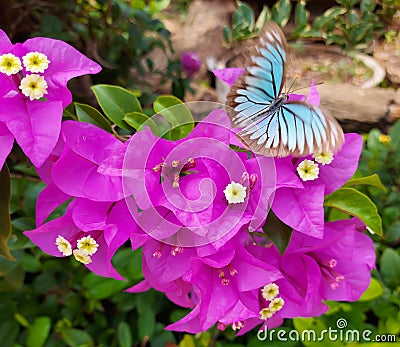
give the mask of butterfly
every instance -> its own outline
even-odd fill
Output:
[[[315,153],[338,152],[344,140],[342,128],[332,116],[318,107],[304,101],[290,101],[288,93],[282,92],[286,79],[286,60],[288,56],[288,46],[284,35],[278,25],[270,21],[266,26],[263,34],[253,48],[247,63],[247,68],[241,77],[235,82],[227,96],[226,103],[230,111],[228,111],[232,124],[236,128],[242,128],[237,134],[238,138],[255,153],[275,157],[283,157],[291,155],[297,157]]]

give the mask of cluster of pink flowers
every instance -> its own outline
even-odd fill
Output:
[[[73,257],[98,275],[119,279],[124,279],[114,268],[111,260],[116,251],[129,242],[133,250],[142,248],[143,280],[127,291],[140,292],[153,288],[164,293],[175,304],[192,309],[188,315],[166,328],[171,330],[195,333],[206,330],[217,324],[220,330],[228,326],[242,334],[258,325],[279,326],[284,318],[319,315],[326,311],[325,300],[357,300],[369,284],[370,272],[375,262],[374,248],[371,239],[362,232],[366,227],[356,218],[325,223],[323,205],[324,197],[343,185],[355,173],[362,145],[361,136],[347,133],[344,147],[334,155],[323,153],[303,158],[272,158],[257,156],[242,149],[232,130],[227,114],[221,110],[214,110],[183,139],[171,141],[157,137],[147,128],[134,134],[125,142],[91,124],[72,121],[61,122],[63,109],[71,102],[71,95],[65,85],[70,78],[99,71],[99,66],[62,42],[41,38],[31,39],[22,44],[12,45],[4,33],[0,31],[0,163],[1,167],[15,139],[35,166],[40,177],[47,185],[37,199],[37,228],[24,233],[45,252],[57,257]],[[283,255],[268,237],[270,226],[265,221],[271,212],[294,231]],[[56,219],[47,221],[52,211],[66,202],[68,206],[64,215]],[[308,102],[318,102],[317,92],[313,89]]]
[[[230,144],[238,145],[229,127],[229,119],[223,111],[214,111],[185,138],[174,142],[156,137],[148,128],[135,134],[125,143],[93,125],[69,121],[63,123],[59,142],[49,159],[38,171],[48,185],[39,196],[37,206],[38,228],[25,234],[46,252],[55,256],[74,256],[96,274],[122,279],[110,262],[115,251],[129,239],[133,250],[142,247],[142,264],[144,280],[127,291],[138,292],[153,288],[164,293],[174,303],[193,310],[185,317],[167,328],[173,330],[195,333],[206,330],[216,324],[221,330],[228,326],[243,333],[262,323],[272,327],[281,324],[284,318],[319,315],[326,311],[325,300],[357,300],[367,287],[375,260],[373,242],[362,231],[365,227],[355,218],[325,223],[323,201],[325,196],[345,183],[355,172],[362,145],[361,136],[347,133],[345,145],[329,164],[320,165],[318,177],[311,181],[302,179],[298,169],[300,163],[312,158],[275,158],[259,157],[232,150]],[[286,252],[281,254],[276,246],[263,235],[268,236],[268,225],[264,225],[270,207],[278,218],[294,230]],[[43,224],[50,211],[68,199],[72,199],[64,216]]]
[[[30,39],[23,43],[12,44],[6,34],[0,29],[0,168],[2,167],[13,145],[14,139],[35,166],[41,166],[48,157],[55,146],[59,137],[63,109],[67,107],[72,101],[72,96],[66,84],[70,79],[81,75],[99,73],[101,67],[64,42],[52,39],[38,37]]]

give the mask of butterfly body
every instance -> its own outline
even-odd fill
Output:
[[[242,128],[238,135],[239,139],[252,150],[257,153],[269,156],[302,156],[317,152],[335,152],[341,147],[344,138],[342,130],[336,120],[318,107],[303,101],[291,101],[289,95],[282,91],[285,81],[286,63],[288,47],[284,35],[278,26],[273,23],[268,23],[264,34],[251,52],[246,71],[235,83],[228,94],[226,105],[232,108],[228,113],[234,126]]]

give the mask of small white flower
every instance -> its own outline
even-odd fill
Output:
[[[245,198],[246,198],[246,188],[242,185],[233,181],[231,183],[227,185],[224,191],[223,191],[227,200],[229,204],[243,203]]]
[[[80,252],[84,254],[86,254],[90,256],[96,253],[98,249],[99,246],[95,239],[89,235],[84,237],[83,237],[77,241],[77,247]]]
[[[24,66],[26,70],[26,71],[35,73],[39,72],[42,73],[47,69],[50,62],[45,54],[37,52],[31,52],[29,53],[28,53],[22,58]]]
[[[272,299],[270,303],[268,308],[272,310],[274,312],[276,312],[282,309],[284,305],[284,300],[281,298],[280,297]]]
[[[0,72],[4,73],[9,76],[17,73],[22,70],[21,62],[19,58],[11,53],[6,53],[8,54],[4,54],[0,55]]]
[[[260,319],[263,320],[267,320],[267,319],[272,317],[275,312],[276,311],[271,310],[268,306],[268,308],[264,308],[259,312],[260,316]]]
[[[274,283],[272,283],[265,285],[262,289],[262,295],[265,300],[269,301],[275,298],[279,293],[279,286]]]
[[[56,244],[59,251],[65,256],[70,256],[72,253],[72,248],[70,242],[60,235],[56,238],[56,240],[55,244]]]
[[[330,164],[333,160],[333,153],[329,151],[328,152],[324,152],[316,153],[313,154],[313,159],[314,157],[315,161],[323,165]]]
[[[298,164],[297,171],[301,179],[304,181],[314,180],[318,178],[319,173],[319,169],[318,164],[314,163],[313,161],[309,160],[305,159],[307,160],[303,160],[299,165]]]
[[[89,255],[85,253],[78,249],[75,249],[73,252],[73,254],[76,260],[84,264],[90,264],[92,261]]]
[[[47,83],[44,79],[44,77],[37,74],[32,74],[27,76],[21,80],[20,88],[22,92],[25,96],[29,97],[31,101],[33,100],[42,98],[44,94],[47,94],[47,87],[48,87]]]

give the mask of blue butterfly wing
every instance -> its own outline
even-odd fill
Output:
[[[239,136],[244,143],[255,152],[264,155],[278,157],[282,157],[290,155],[295,156],[304,156],[312,153],[321,152],[330,152],[335,153],[340,147],[344,141],[344,137],[342,129],[336,120],[328,113],[313,105],[303,102],[290,102],[284,104],[275,112],[269,115],[260,121],[249,125],[239,132]]]
[[[251,60],[248,63],[248,67],[242,77],[235,83],[227,97],[226,104],[234,110],[230,114],[232,122],[235,127],[242,127],[247,125],[264,117],[268,112],[268,108],[275,99],[280,96],[285,80],[285,66],[287,55],[287,45],[285,37],[281,30],[275,23],[272,22],[267,24],[263,35],[258,42],[249,55]]]
[[[250,56],[247,69],[231,89],[227,97],[226,105],[230,107],[228,112],[234,127],[244,128],[238,133],[239,139],[249,147],[253,152],[269,156],[281,157],[290,155],[295,156],[301,156],[310,154],[314,152],[321,152],[328,151],[335,152],[340,148],[344,138],[342,129],[335,119],[319,108],[304,102],[288,102],[279,107],[270,107],[281,95],[285,80],[285,67],[288,49],[285,37],[280,28],[275,23],[271,22],[267,25],[263,35],[259,40]]]

